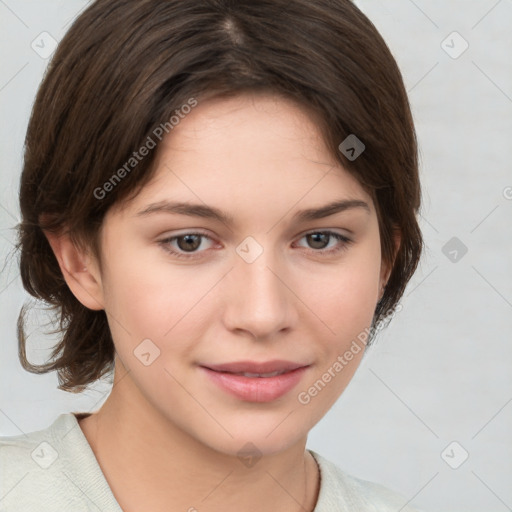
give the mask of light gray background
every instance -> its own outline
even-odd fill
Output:
[[[308,446],[359,477],[377,481],[402,493],[413,505],[428,511],[512,511],[512,338],[512,216],[512,0],[434,0],[358,0],[357,4],[379,29],[399,63],[410,97],[420,145],[423,192],[422,226],[427,247],[419,270],[407,288],[400,312],[367,355],[352,382],[329,414],[311,431]],[[22,369],[17,358],[16,323],[18,311],[28,296],[22,289],[12,245],[16,238],[13,228],[18,219],[17,188],[21,166],[23,140],[33,99],[48,60],[42,59],[30,45],[45,30],[58,41],[86,2],[66,0],[56,1],[0,0],[0,87],[1,129],[0,255],[4,263],[0,279],[1,367],[0,435],[13,435],[47,427],[60,412],[97,410],[110,390],[104,382],[77,396],[57,390],[56,375],[33,376]],[[39,362],[47,352],[48,342],[34,332],[32,358]],[[456,469],[452,469],[440,455],[453,440],[459,444],[444,454],[454,466],[466,450],[470,457]],[[456,30],[470,46],[459,57],[451,58],[462,50],[464,41],[451,33]],[[457,246],[442,247],[455,236]],[[462,256],[461,242],[468,248]]]

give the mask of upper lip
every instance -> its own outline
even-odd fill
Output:
[[[270,373],[278,371],[287,372],[310,365],[307,364],[297,363],[291,361],[281,360],[273,360],[264,362],[248,361],[241,361],[212,365],[201,365],[214,371],[223,372],[239,373],[243,372],[260,374],[265,373]]]

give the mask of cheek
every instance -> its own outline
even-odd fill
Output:
[[[380,246],[372,242],[354,252],[335,268],[331,269],[329,273],[319,277],[313,290],[309,290],[307,296],[311,302],[311,310],[331,328],[338,345],[348,342],[366,328],[370,326],[378,298],[380,269]]]
[[[166,284],[166,277],[162,273],[162,269],[147,260],[148,251],[144,252],[126,236],[122,236],[121,230],[116,231],[112,230],[106,237],[109,242],[105,246],[106,261],[102,278],[105,305],[115,340],[124,339],[129,335],[133,339],[131,343],[136,343],[139,338],[150,338],[157,333],[158,324],[170,323],[171,318],[172,304],[168,301],[179,294],[169,292],[175,288],[175,283]],[[121,337],[115,337],[114,331],[118,332]]]
[[[308,296],[314,305],[311,309],[329,329],[310,329],[316,342],[318,363],[312,379],[301,389],[297,399],[300,404],[306,405],[315,423],[328,411],[343,392],[351,380],[359,365],[364,354],[369,330],[372,321],[377,300],[380,263],[380,254],[373,246],[371,250],[359,252],[357,256],[346,260],[346,264],[319,281],[314,293]]]
[[[171,351],[175,354],[188,351],[193,344],[192,338],[202,332],[204,322],[198,317],[209,302],[208,295],[220,277],[214,272],[206,267],[200,271],[192,266],[177,266],[167,262],[163,250],[161,255],[156,251],[140,250],[136,247],[122,247],[118,244],[115,256],[112,252],[111,261],[115,261],[115,265],[110,264],[105,270],[104,289],[105,302],[113,337],[118,351],[132,351],[143,340],[147,338],[154,341],[162,350]]]

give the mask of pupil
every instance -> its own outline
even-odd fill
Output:
[[[185,235],[183,236],[178,238],[178,245],[181,249],[186,251],[189,250],[193,250],[198,248],[200,244],[200,236],[196,235]],[[186,241],[183,245],[182,241]]]
[[[307,236],[309,237],[312,247],[319,249],[320,249],[324,248],[327,244],[329,235],[324,233],[314,233]]]

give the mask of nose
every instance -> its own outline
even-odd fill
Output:
[[[226,276],[225,291],[225,308],[223,313],[225,326],[230,331],[248,334],[259,340],[269,339],[281,332],[291,330],[295,325],[298,319],[297,304],[298,300],[287,278],[287,274],[271,255],[269,251],[265,251],[254,262],[248,263],[242,259],[238,258],[232,271]]]

